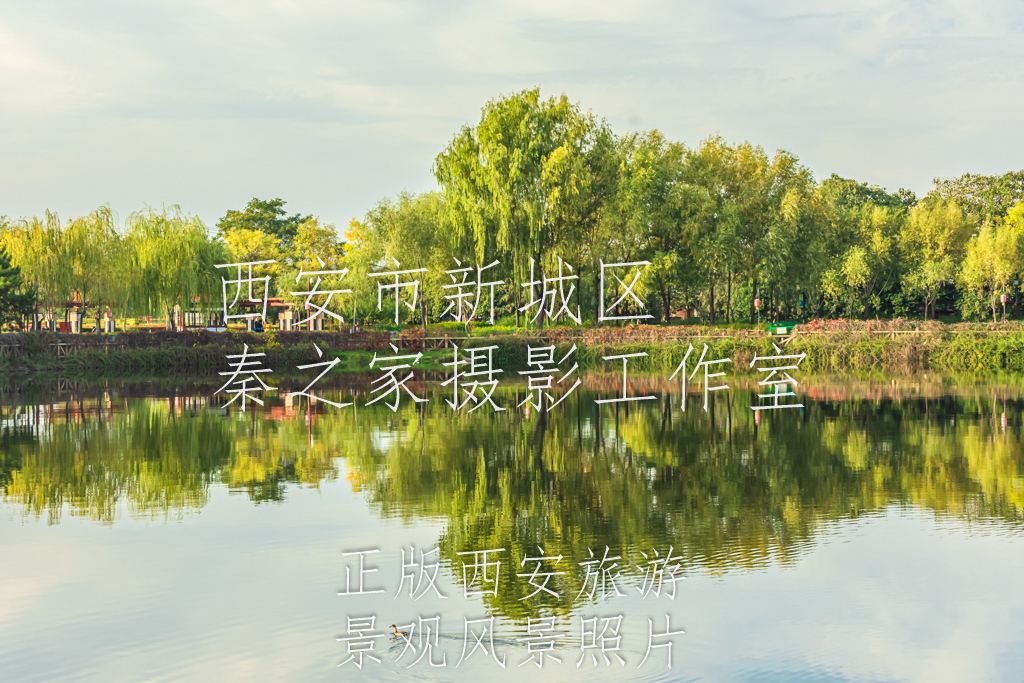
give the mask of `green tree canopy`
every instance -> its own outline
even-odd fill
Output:
[[[1008,172],[999,176],[968,173],[956,178],[936,178],[934,194],[939,197],[957,202],[965,212],[981,218],[990,220],[1004,217],[1014,205],[1024,201],[1024,170]]]
[[[289,246],[297,234],[300,224],[314,217],[310,215],[304,216],[298,213],[288,216],[284,208],[286,202],[279,198],[264,201],[254,197],[242,211],[230,210],[217,222],[218,236],[222,236],[229,231],[239,229],[259,231],[275,237],[284,246]]]
[[[907,210],[917,201],[914,192],[902,188],[895,193],[890,193],[878,186],[843,178],[834,173],[821,183],[821,193],[831,205],[840,210],[857,210],[867,204],[898,210]]]
[[[221,275],[215,268],[216,264],[227,262],[228,255],[223,244],[210,239],[205,225],[196,217],[182,213],[178,206],[164,207],[160,212],[150,209],[131,214],[126,221],[126,237],[138,276],[132,298],[136,310],[166,315],[169,326],[173,325],[173,309],[179,305],[183,311],[190,309],[198,299],[210,302],[219,300],[221,293]]]
[[[19,321],[22,317],[31,315],[35,300],[34,292],[25,291],[20,268],[12,265],[11,259],[4,244],[0,244],[0,324]]]
[[[902,250],[907,259],[908,269],[903,286],[913,292],[921,292],[924,297],[926,319],[930,309],[933,318],[939,289],[944,283],[951,282],[956,274],[974,225],[964,213],[956,202],[933,197],[918,204],[911,211],[901,236]]]
[[[609,167],[606,158],[611,151],[611,136],[608,126],[570,102],[565,95],[542,101],[539,88],[501,97],[487,103],[476,127],[464,126],[435,161],[434,173],[445,194],[445,210],[459,240],[470,239],[477,257],[483,264],[498,255],[506,258],[506,265],[519,281],[529,272],[529,260],[534,259],[540,269],[552,268],[556,256],[576,261],[577,268],[588,237],[598,224],[608,182],[599,172]]]

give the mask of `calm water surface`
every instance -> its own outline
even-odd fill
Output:
[[[365,407],[369,378],[350,378],[326,391],[331,400],[356,400],[356,409],[322,409],[276,399],[263,410],[227,413],[210,396],[213,385],[165,382],[82,386],[61,383],[6,388],[0,419],[0,679],[5,681],[236,680],[489,680],[870,681],[1018,681],[1024,666],[1024,472],[1021,390],[1005,384],[971,385],[921,378],[877,382],[819,378],[802,385],[804,409],[753,416],[749,387],[719,393],[706,414],[694,393],[684,414],[677,386],[639,378],[633,387],[658,399],[602,408],[593,401],[619,392],[616,376],[594,376],[545,418],[513,408],[525,396],[523,386],[502,389],[503,413],[452,414],[436,381],[414,386],[429,403]],[[376,632],[440,616],[434,669],[398,640],[379,637],[361,671],[346,661],[349,618],[374,616]],[[581,620],[619,618],[619,662],[581,658]],[[435,549],[437,587],[416,600],[399,591],[404,562]],[[474,589],[471,552],[500,548],[497,592],[466,597]],[[618,559],[613,590],[591,591],[586,563],[606,552]],[[465,646],[465,620],[492,619],[494,656]],[[523,638],[546,617],[553,648],[538,670]],[[364,587],[385,593],[346,596],[346,568],[356,589],[360,550],[368,550]],[[674,647],[653,649],[642,669],[651,630],[664,632],[668,614]],[[669,551],[673,559],[658,596],[644,586]],[[528,598],[542,578],[530,576],[540,556],[550,590]]]

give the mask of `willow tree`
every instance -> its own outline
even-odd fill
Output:
[[[369,240],[377,243],[377,250],[369,249],[366,253],[375,253],[384,259],[379,264],[367,264],[367,267],[378,266],[382,271],[427,269],[415,275],[404,276],[403,281],[410,277],[415,277],[419,283],[419,306],[422,326],[425,334],[427,317],[427,274],[436,275],[451,267],[444,259],[445,243],[450,241],[445,231],[443,216],[443,199],[439,193],[426,193],[418,195],[402,192],[395,198],[385,198],[369,211],[364,222]]]
[[[471,240],[477,259],[482,263],[500,255],[511,261],[514,278],[522,282],[528,271],[530,258],[542,268],[549,267],[561,250],[574,249],[577,259],[587,241],[587,233],[597,227],[602,200],[601,156],[608,148],[611,137],[606,126],[568,101],[566,96],[541,100],[539,87],[488,101],[477,127],[464,126],[435,161],[434,173],[445,194],[445,211],[459,238]],[[514,286],[516,300],[520,300],[520,287]]]
[[[814,190],[813,178],[809,170],[800,164],[796,156],[784,150],[777,150],[770,158],[762,148],[746,142],[735,147],[731,162],[736,171],[736,204],[738,211],[738,256],[735,272],[746,276],[751,282],[752,291],[756,292],[760,283],[768,281],[770,306],[776,308],[779,300],[774,291],[788,281],[788,269],[798,263],[792,258],[794,246],[799,246],[807,225],[806,212]]]
[[[373,313],[376,309],[376,291],[377,284],[368,274],[376,271],[376,267],[384,258],[383,246],[365,223],[353,218],[343,233],[345,252],[341,265],[349,271],[344,280],[342,288],[352,290],[347,306],[351,307],[353,323],[373,317]]]
[[[132,298],[134,306],[138,312],[163,314],[167,316],[169,328],[174,329],[174,307],[179,306],[184,312],[196,301],[212,302],[219,300],[221,293],[221,274],[214,265],[227,262],[228,255],[223,245],[210,239],[206,227],[198,217],[183,214],[178,206],[164,207],[158,212],[152,208],[129,215],[126,221],[126,237],[139,275]]]
[[[35,294],[36,307],[50,308],[66,298],[63,263],[61,256],[61,240],[62,234],[59,217],[47,211],[42,219],[35,217],[21,219],[8,225],[4,233],[4,244],[14,264],[20,268],[24,286]]]
[[[103,304],[116,306],[134,275],[130,262],[124,262],[121,236],[116,229],[116,216],[109,207],[103,206],[84,216],[73,218],[63,225],[56,214],[46,212],[43,218],[33,217],[13,223],[5,232],[4,240],[15,264],[21,268],[26,287],[35,292],[39,303],[48,308],[67,305],[70,300],[94,307],[98,326]]]
[[[986,302],[991,310],[993,322],[997,321],[1001,294],[1005,293],[1007,288],[1022,268],[1024,229],[1024,204],[1019,204],[1011,210],[1005,220],[986,221],[978,233],[969,240],[966,247],[966,253],[958,275],[959,284],[978,302]]]
[[[922,294],[924,301],[924,315],[927,320],[930,311],[933,319],[940,286],[952,281],[964,256],[966,244],[975,226],[974,220],[964,214],[957,202],[931,196],[914,206],[901,232],[901,249],[908,266],[908,271],[903,283],[907,292]]]
[[[854,312],[852,301],[855,296],[860,300],[859,310],[868,315],[872,306],[882,303],[876,292],[885,290],[889,284],[895,283],[900,262],[899,256],[900,238],[907,216],[903,209],[869,202],[855,208],[845,209],[833,207],[834,230],[829,245],[828,263],[822,276],[822,288],[837,307],[841,301],[851,317]]]
[[[137,274],[132,267],[132,262],[125,259],[124,245],[116,226],[116,214],[105,205],[84,216],[75,218],[68,222],[62,231],[63,254],[68,282],[67,286],[72,292],[72,298],[92,306],[95,318],[96,330],[100,330],[103,305],[122,310],[130,284]]]
[[[605,205],[602,228],[597,239],[592,242],[594,251],[602,254],[605,261],[628,262],[644,259],[650,262],[634,290],[641,297],[646,296],[649,288],[656,293],[666,323],[673,311],[672,302],[675,292],[688,292],[695,273],[693,269],[695,225],[706,222],[714,210],[707,190],[687,182],[684,178],[687,152],[683,144],[667,140],[658,130],[645,133],[630,133],[621,137],[616,145],[617,173],[614,192]]]

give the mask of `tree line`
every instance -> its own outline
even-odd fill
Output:
[[[55,307],[75,298],[125,314],[170,316],[174,307],[219,306],[222,272],[212,268],[217,263],[275,260],[258,273],[272,277],[271,293],[295,304],[304,301],[302,270],[348,269],[344,281],[329,281],[330,288],[354,290],[332,300],[331,307],[349,319],[386,321],[388,313],[377,311],[377,282],[366,275],[384,269],[428,269],[419,276],[421,299],[403,322],[437,322],[448,306],[446,269],[501,261],[496,306],[508,325],[525,323],[518,310],[527,303],[531,260],[535,278],[557,274],[559,259],[577,276],[573,295],[587,323],[597,321],[600,263],[649,262],[633,290],[644,303],[643,312],[667,323],[679,311],[711,323],[745,323],[756,319],[755,302],[763,319],[958,315],[966,319],[1000,318],[1004,295],[1014,313],[1024,261],[1024,171],[937,180],[924,198],[833,175],[820,181],[789,151],[770,153],[750,142],[731,143],[715,135],[692,147],[666,138],[659,130],[614,134],[607,123],[562,96],[544,100],[536,88],[496,98],[483,107],[479,123],[462,127],[436,158],[433,169],[439,191],[386,197],[342,232],[313,216],[285,213],[283,200],[253,200],[245,209],[228,211],[213,231],[176,207],[132,213],[121,228],[108,207],[61,224],[54,214],[1,222],[2,243],[11,260],[6,289],[31,297],[33,306]],[[3,305],[8,321],[17,306]]]

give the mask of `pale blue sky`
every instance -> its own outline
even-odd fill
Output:
[[[176,203],[212,224],[228,208],[240,208],[252,197],[283,197],[291,210],[312,213],[342,226],[389,193],[433,189],[432,160],[463,123],[476,123],[481,106],[493,96],[539,85],[546,96],[562,93],[606,119],[616,131],[655,127],[690,145],[711,134],[792,150],[821,178],[833,172],[889,187],[927,191],[933,178],[966,172],[999,173],[1024,167],[1024,3],[1019,0],[692,2],[518,0],[514,2],[264,2],[260,0],[138,2],[95,0],[88,3],[2,0],[0,12],[0,213],[15,217],[54,209],[67,218],[108,202],[122,216],[147,204]]]

